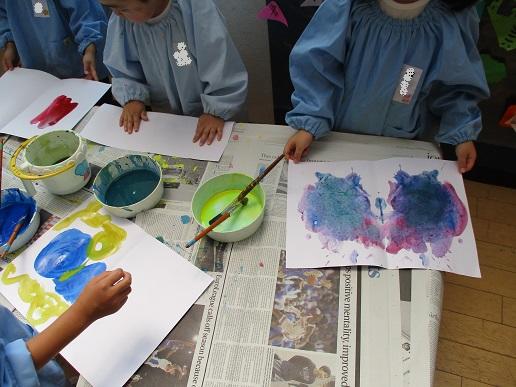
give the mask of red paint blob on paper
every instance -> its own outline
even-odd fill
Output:
[[[31,120],[30,123],[34,125],[37,124],[38,129],[43,129],[49,126],[53,126],[61,120],[66,116],[78,106],[78,102],[72,102],[71,98],[64,95],[60,95],[52,101],[52,103],[42,112]]]

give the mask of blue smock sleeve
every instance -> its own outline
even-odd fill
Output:
[[[4,48],[7,42],[12,41],[14,41],[14,38],[12,34],[10,29],[5,6],[5,0],[0,0],[0,48]]]
[[[440,117],[440,127],[435,139],[439,142],[455,145],[476,139],[482,128],[481,112],[478,106],[479,102],[489,97],[489,91],[480,55],[476,46],[479,33],[479,21],[475,8],[471,8],[456,14],[457,24],[460,29],[460,34],[455,34],[458,39],[443,39],[442,48],[443,55],[440,55],[438,68],[440,72],[435,83],[432,88],[429,100],[429,108],[432,113]]]
[[[131,32],[129,24],[125,22],[118,16],[112,15],[109,21],[106,45],[104,52],[104,63],[108,69],[112,76],[112,94],[122,107],[128,102],[134,100],[143,102],[147,106],[151,105],[149,88],[146,83],[145,76],[139,59],[135,41]]]
[[[212,0],[190,0],[189,8],[185,1],[182,7],[186,32],[190,42],[194,44],[193,51],[196,55],[199,76],[204,85],[204,89],[201,98],[204,112],[227,120],[231,119],[243,109],[247,97],[248,79],[248,73],[225,25],[224,18]],[[191,13],[188,15],[184,12],[189,9]]]
[[[107,26],[107,20],[106,15],[98,2],[94,0],[60,0],[59,3],[63,9],[67,12],[69,26],[74,35],[75,42],[78,46],[78,52],[82,55],[87,47],[91,44],[95,44],[98,52],[103,52]]]
[[[39,378],[35,368],[33,360],[24,340],[20,339],[14,341],[6,344],[0,338],[0,381],[2,386],[16,386],[39,387],[40,385]]]
[[[37,333],[31,327],[18,320],[11,311],[0,305],[0,386],[18,386],[29,387],[33,386],[44,387],[46,386],[59,387],[66,385],[66,379],[63,371],[55,361],[50,361],[38,370],[36,370],[31,354],[26,346],[26,342]]]
[[[290,54],[290,74],[294,89],[292,96],[293,109],[286,114],[286,123],[296,129],[303,129],[311,133],[315,138],[319,138],[331,130],[335,123],[335,113],[338,107],[338,92],[344,83],[344,60],[346,52],[346,43],[351,0],[326,0],[320,7],[303,33]]]

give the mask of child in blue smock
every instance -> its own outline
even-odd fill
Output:
[[[5,49],[3,57],[3,66],[10,70],[18,66],[47,72],[59,78],[84,78],[98,80],[107,78],[108,72],[102,62],[102,53],[104,46],[107,27],[107,18],[101,6],[94,0],[0,0],[0,47]]]
[[[88,283],[75,303],[71,306],[47,328],[38,334],[29,326],[20,322],[8,309],[0,305],[0,386],[5,387],[54,387],[67,385],[63,371],[56,362],[52,360],[59,352],[91,324],[98,319],[116,312],[124,305],[131,290],[131,275],[120,269],[112,271],[107,271],[95,277]]]
[[[298,162],[313,140],[323,136],[332,130],[414,139],[430,128],[432,117],[440,117],[440,126],[435,139],[439,142],[455,145],[459,168],[462,173],[472,169],[477,155],[473,143],[481,129],[481,114],[477,103],[490,96],[480,56],[476,46],[479,21],[471,0],[442,1],[438,0],[351,0],[326,0],[320,7],[292,51],[290,59],[290,73],[295,90],[292,96],[293,108],[286,116],[287,123],[298,131],[288,142],[285,148],[285,155]]]
[[[101,0],[102,4],[112,7],[113,13],[109,22],[104,61],[112,75],[112,94],[123,107],[119,124],[129,133],[138,130],[141,120],[148,120],[145,105],[150,106],[153,111],[200,117],[194,142],[211,144],[215,138],[221,140],[224,121],[234,118],[241,110],[246,100],[248,79],[246,70],[225,26],[223,17],[212,0],[109,0]]]

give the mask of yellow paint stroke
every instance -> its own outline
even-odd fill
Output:
[[[93,236],[88,246],[87,253],[88,258],[94,261],[102,260],[113,254],[119,249],[122,242],[126,239],[127,233],[124,229],[110,222],[107,222],[101,225],[104,231],[99,232]]]
[[[168,169],[169,167],[169,165],[167,161],[163,156],[155,154],[153,158],[160,166],[160,167],[164,169]]]
[[[54,226],[54,230],[60,231],[70,226],[76,219],[80,219],[86,224],[91,227],[96,228],[100,228],[104,223],[112,221],[110,215],[104,215],[97,212],[103,207],[99,202],[93,201],[84,209],[77,212],[65,218],[58,223]]]
[[[22,301],[29,304],[29,309],[25,317],[31,325],[36,326],[44,323],[51,318],[60,316],[70,306],[60,298],[57,294],[45,291],[43,287],[35,280],[26,274],[10,277],[16,272],[16,268],[13,263],[9,263],[3,272],[1,280],[4,284],[9,285],[19,283],[18,294]]]

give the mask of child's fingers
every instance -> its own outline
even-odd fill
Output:
[[[93,63],[91,66],[90,64],[90,74],[93,80],[98,81],[99,81],[98,76],[96,71],[96,67]]]
[[[125,131],[129,134],[131,134],[133,131],[133,118],[131,114],[126,114],[125,122],[124,123]]]
[[[217,128],[217,140],[220,141],[221,141],[221,140],[223,136],[223,128]]]
[[[202,146],[205,144],[208,138],[209,134],[209,129],[205,128],[204,128],[199,139],[199,145]]]
[[[138,132],[139,130],[141,118],[140,120],[140,114],[134,114],[133,117],[133,130],[134,132]]]
[[[141,114],[140,116],[142,120],[146,121],[150,120],[148,118],[147,112],[145,109]]]
[[[124,125],[125,118],[124,117],[124,112],[122,112],[119,119],[119,127],[123,127]]]
[[[305,148],[302,147],[298,144],[297,143],[295,150],[293,158],[295,163],[300,162],[302,157],[304,150],[305,152]]]
[[[217,129],[215,128],[211,128],[209,131],[209,133],[207,141],[207,145],[211,145],[217,134]]]
[[[203,128],[198,124],[197,128],[192,141],[195,143],[199,140],[203,132]]]
[[[105,272],[107,273],[101,280],[103,284],[107,286],[111,286],[115,284],[124,278],[124,271],[119,268],[114,270]]]
[[[460,173],[464,173],[466,172],[467,162],[467,154],[461,153],[460,153],[457,160],[459,171]]]
[[[295,147],[295,142],[289,140],[285,146],[284,151],[284,155],[285,155],[287,159],[292,160],[293,154],[294,152],[295,154],[296,145]]]

